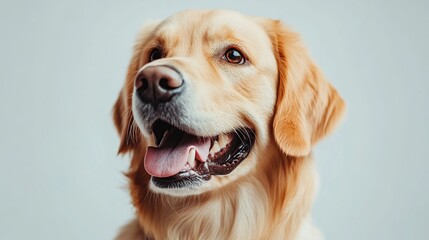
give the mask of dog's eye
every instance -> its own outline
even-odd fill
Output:
[[[160,49],[156,48],[152,50],[150,54],[150,62],[160,59],[164,56],[163,55]]]
[[[239,51],[233,48],[231,48],[226,51],[224,55],[224,59],[229,62],[235,64],[243,64],[245,63],[245,59],[242,53]]]

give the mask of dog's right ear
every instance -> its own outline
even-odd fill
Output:
[[[131,133],[131,131],[136,131],[133,128],[133,117],[131,112],[131,108],[127,101],[128,95],[126,92],[125,88],[121,90],[118,98],[115,103],[113,109],[113,119],[117,130],[120,137],[120,145],[118,151],[119,154],[128,152],[132,148],[137,145],[137,139],[135,139],[135,134]]]
[[[120,137],[120,144],[118,152],[120,154],[125,153],[138,146],[141,140],[139,128],[135,125],[132,113],[132,95],[134,86],[134,82],[136,75],[143,64],[141,61],[146,43],[158,25],[158,22],[151,22],[145,24],[138,37],[134,48],[133,55],[130,62],[127,73],[125,83],[119,94],[118,98],[113,108],[113,118],[115,125]]]

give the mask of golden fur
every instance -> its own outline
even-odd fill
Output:
[[[213,11],[184,11],[165,20],[146,25],[139,35],[129,67],[125,84],[114,107],[114,120],[121,139],[119,153],[130,153],[131,165],[127,174],[132,201],[136,209],[136,219],[123,228],[117,239],[321,239],[318,230],[311,225],[310,210],[317,185],[317,179],[311,156],[311,147],[334,128],[341,116],[344,108],[344,103],[333,87],[326,81],[305,50],[298,35],[287,28],[279,21],[245,16],[234,12],[217,10]],[[215,176],[195,193],[178,196],[157,190],[150,186],[150,176],[146,173],[143,163],[146,147],[153,144],[153,137],[143,134],[139,120],[133,114],[133,83],[137,73],[144,66],[167,63],[176,66],[190,81],[193,92],[187,107],[194,118],[192,123],[193,135],[210,136],[242,126],[248,126],[255,130],[256,141],[249,156],[229,175]],[[217,58],[224,45],[232,45],[246,53],[249,64],[243,67],[232,66]],[[159,45],[168,51],[167,57],[148,63],[149,50]]]

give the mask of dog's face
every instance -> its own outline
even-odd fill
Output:
[[[140,159],[135,167],[151,176],[148,183],[152,191],[172,195],[193,195],[223,187],[243,177],[249,177],[261,170],[258,164],[265,159],[262,155],[274,151],[296,156],[308,155],[311,145],[331,129],[342,111],[343,103],[332,87],[322,78],[301,46],[296,35],[288,31],[277,21],[247,17],[231,11],[185,11],[163,21],[146,26],[138,40],[130,66],[125,86],[114,108],[115,122],[122,137],[120,152],[131,151]]]
[[[277,67],[270,39],[262,27],[247,19],[231,12],[220,14],[195,13],[186,12],[170,18],[159,24],[153,31],[150,38],[146,40],[142,50],[141,60],[142,64],[136,76],[132,98],[132,110],[134,119],[149,145],[144,162],[146,171],[153,176],[150,182],[152,190],[172,194],[194,194],[221,186],[221,179],[228,175],[228,182],[245,174],[255,165],[255,156],[249,155],[258,136],[268,136],[267,118],[271,118],[275,101],[276,89]]]

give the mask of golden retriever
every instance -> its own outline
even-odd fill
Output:
[[[113,109],[114,121],[120,136],[119,154],[129,153],[132,159],[127,175],[133,204],[136,210],[136,218],[122,229],[117,239],[319,239],[321,235],[311,222],[310,210],[317,185],[317,180],[311,156],[311,147],[332,130],[342,115],[344,104],[337,92],[326,80],[310,58],[298,35],[284,26],[280,21],[242,15],[233,11],[217,10],[188,10],[174,15],[160,22],[148,23],[139,35],[129,67],[125,84]]]

